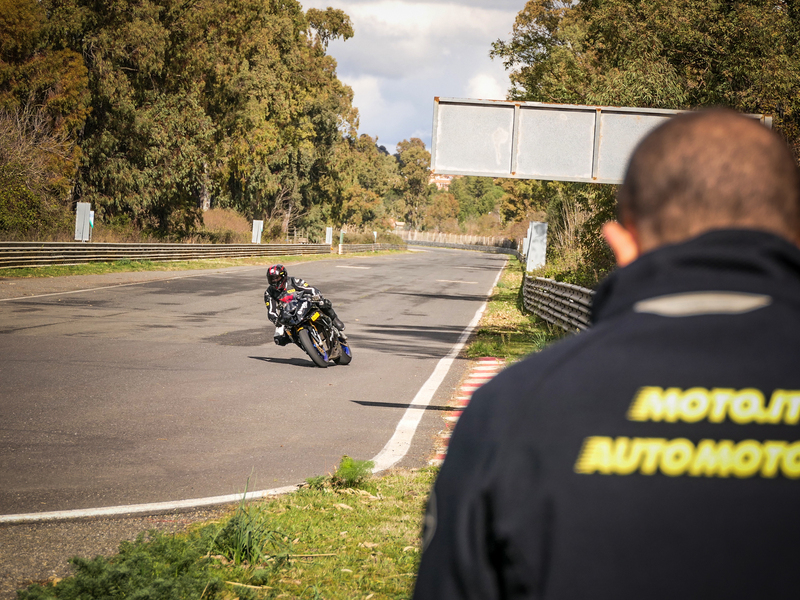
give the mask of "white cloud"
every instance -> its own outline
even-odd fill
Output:
[[[361,115],[360,132],[376,136],[392,151],[398,141],[411,137],[420,137],[429,145],[434,97],[481,97],[504,98],[508,87],[508,78],[499,62],[490,60],[488,55],[493,41],[499,38],[508,38],[517,12],[524,6],[524,0],[460,0],[415,2],[408,0],[305,0],[303,8],[332,6],[345,11],[353,20],[355,37],[345,42],[333,41],[328,52],[337,59],[339,77],[355,90],[354,102]]]
[[[505,100],[508,85],[505,80],[501,82],[492,74],[485,73],[481,73],[470,79],[465,91],[467,97],[472,98],[482,99]]]

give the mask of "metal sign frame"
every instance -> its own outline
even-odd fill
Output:
[[[687,111],[681,110],[576,105],[447,98],[435,97],[434,102],[431,166],[431,173],[579,182],[617,184],[622,183],[630,154],[644,136],[667,119]],[[773,118],[759,114],[751,116],[771,128]]]

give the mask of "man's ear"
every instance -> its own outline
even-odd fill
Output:
[[[623,267],[637,259],[641,252],[636,230],[632,228],[627,228],[615,221],[609,221],[603,225],[602,230],[603,235],[613,252],[618,266]]]

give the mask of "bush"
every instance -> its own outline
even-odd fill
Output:
[[[52,598],[64,600],[78,600],[83,598],[128,599],[158,599],[216,597],[224,582],[211,571],[198,538],[182,539],[152,531],[152,539],[147,541],[142,533],[134,542],[122,542],[119,554],[109,559],[98,557],[90,560],[79,558],[72,558],[75,571],[74,576],[63,580],[56,585],[41,586],[35,585],[18,592],[18,600],[42,600]]]

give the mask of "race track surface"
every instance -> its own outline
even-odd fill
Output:
[[[13,299],[15,289],[4,284],[0,310],[0,515],[134,504],[216,496],[243,491],[250,477],[249,490],[291,485],[333,469],[343,454],[369,460],[383,448],[411,400],[475,315],[505,261],[505,256],[428,248],[420,252],[368,258],[346,258],[289,265],[290,275],[304,278],[330,298],[346,326],[355,357],[350,365],[317,369],[297,346],[275,347],[263,300],[265,266],[215,270],[66,278],[39,283],[44,296]],[[456,384],[464,362],[458,360],[426,411],[404,466],[422,466],[430,453],[432,436],[441,425],[439,412]]]

